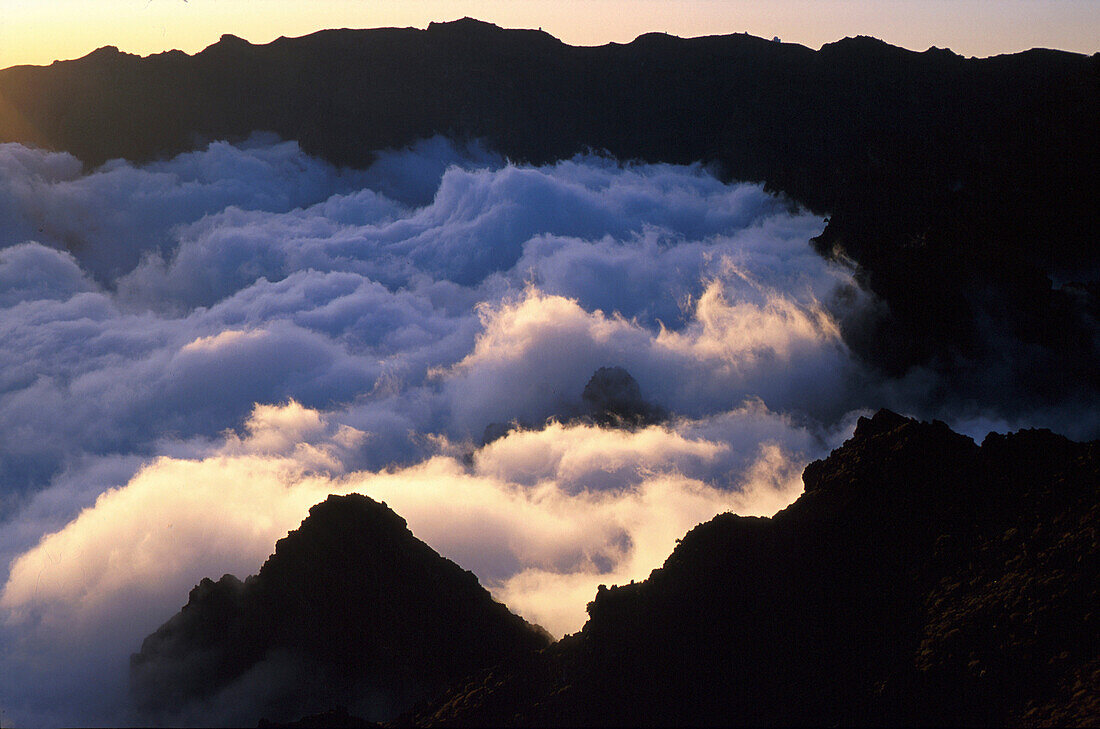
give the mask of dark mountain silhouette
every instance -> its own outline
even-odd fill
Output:
[[[313,507],[301,527],[282,539],[259,573],[243,582],[228,574],[216,582],[206,579],[193,589],[183,610],[149,636],[131,660],[132,695],[141,717],[170,721],[227,720],[218,695],[236,706],[228,718],[243,717],[253,726],[261,716],[277,722],[319,711],[310,720],[328,722],[354,715],[387,718],[478,670],[548,645],[550,637],[495,602],[474,577],[412,536],[403,519],[384,505],[356,494],[331,498]],[[334,714],[332,706],[348,707]]]
[[[586,384],[581,394],[579,405],[570,404],[554,415],[553,418],[574,424],[592,424],[607,428],[624,428],[628,429],[656,424],[668,418],[668,413],[664,408],[649,402],[643,397],[639,384],[625,368],[618,366],[598,368]],[[507,423],[498,421],[489,423],[484,430],[481,440],[482,447],[504,436],[514,429],[526,430],[537,429],[540,425],[515,420]]]
[[[817,50],[741,35],[682,39],[652,32],[625,44],[573,48],[540,31],[510,30],[468,19],[417,29],[333,30],[257,46],[230,35],[193,57],[177,51],[141,58],[107,47],[78,60],[0,70],[0,138],[70,151],[93,166],[115,156],[144,161],[190,149],[205,140],[242,138],[256,130],[270,130],[339,165],[365,165],[376,148],[401,146],[431,134],[481,138],[513,159],[544,163],[593,147],[626,159],[712,163],[728,178],[761,181],[831,219],[816,244],[823,255],[851,257],[887,308],[877,316],[842,321],[846,340],[868,361],[894,376],[920,364],[944,375],[944,398],[997,402],[1009,410],[1081,396],[1100,402],[1098,356],[1100,185],[1100,57],[1044,50],[972,60],[938,48],[913,53],[867,37],[847,38]]]
[[[884,411],[861,421],[854,436],[827,459],[806,467],[804,496],[771,519],[723,514],[689,532],[662,566],[644,582],[598,590],[583,630],[542,652],[482,671],[401,720],[419,725],[846,725],[869,724],[978,725],[1094,725],[1100,713],[1100,637],[1097,608],[1100,602],[1100,442],[1077,444],[1043,430],[988,436],[980,447],[938,422],[927,425]]]
[[[586,415],[602,426],[643,426],[657,423],[668,417],[663,409],[646,401],[637,382],[624,367],[600,367],[589,380],[582,393],[582,399],[588,411]]]

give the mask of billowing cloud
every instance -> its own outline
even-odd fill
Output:
[[[100,674],[111,675],[117,697],[130,654],[142,638],[178,608],[187,591],[205,575],[254,573],[277,539],[296,526],[310,506],[331,493],[360,492],[385,501],[407,519],[413,532],[446,555],[475,570],[496,595],[559,634],[581,627],[584,606],[597,584],[641,579],[660,563],[687,529],[721,511],[770,514],[798,495],[805,445],[820,449],[814,437],[756,404],[708,422],[684,421],[632,431],[601,429],[591,425],[552,425],[540,431],[514,431],[467,458],[437,455],[409,467],[376,471],[346,471],[344,460],[369,434],[336,423],[325,415],[292,402],[281,406],[256,406],[241,433],[227,432],[199,458],[160,457],[144,465],[126,484],[103,492],[82,514],[15,559],[0,601],[6,635],[14,637],[5,658],[23,671],[11,686],[27,689],[46,679],[90,705],[104,700]],[[778,436],[735,458],[727,441],[692,434],[707,427],[717,436],[742,418],[764,422]],[[52,660],[43,668],[36,659],[44,649]],[[123,713],[104,716],[109,721],[127,721]],[[65,714],[45,714],[49,722]]]
[[[278,539],[329,493],[361,492],[388,502],[423,540],[475,573],[508,605],[559,634],[579,628],[596,585],[645,578],[687,529],[721,511],[769,515],[798,496],[801,468],[846,435],[859,408],[886,405],[917,413],[935,378],[882,381],[853,360],[834,322],[871,304],[848,270],[816,256],[808,244],[823,222],[752,184],[724,184],[698,166],[630,165],[591,155],[540,167],[510,164],[476,145],[460,148],[440,138],[381,154],[370,170],[340,170],[303,154],[295,143],[257,137],[241,147],[222,144],[141,167],[118,160],[88,172],[71,156],[0,144],[0,583],[0,704],[17,722],[32,724],[141,722],[125,711],[125,664],[143,636],[176,611],[199,578],[255,572]],[[584,418],[583,387],[601,366],[628,370],[661,422],[627,429],[600,428]],[[968,422],[982,424],[999,415],[976,410]]]
[[[751,284],[735,269],[737,276],[709,281],[691,306],[688,321],[679,330],[647,327],[616,312],[588,311],[576,300],[529,290],[525,296],[496,308],[482,307],[483,332],[471,353],[450,369],[446,384],[453,403],[455,421],[470,429],[489,421],[516,418],[534,422],[569,408],[593,371],[608,364],[622,364],[654,401],[679,413],[701,415],[733,407],[754,396],[785,410],[837,415],[851,399],[851,381],[857,370],[828,315],[814,302],[800,304]],[[780,381],[773,375],[778,369],[789,374]]]

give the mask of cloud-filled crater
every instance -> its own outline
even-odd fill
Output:
[[[753,184],[724,184],[699,166],[625,164],[592,154],[541,167],[514,165],[475,145],[461,149],[438,137],[407,150],[383,152],[367,171],[341,170],[309,157],[292,142],[257,137],[239,146],[223,144],[143,167],[117,161],[87,172],[71,156],[0,144],[0,625],[5,709],[25,723],[126,722],[126,661],[145,636],[179,608],[201,577],[254,573],[279,539],[329,493],[359,492],[389,503],[420,538],[475,573],[499,600],[558,635],[579,629],[596,586],[643,578],[663,561],[683,532],[721,511],[769,515],[798,497],[801,469],[847,435],[858,409],[882,403],[883,388],[849,354],[835,322],[870,303],[846,269],[816,256],[808,244],[823,221]],[[652,417],[612,423],[593,411],[590,381],[601,368],[622,368]]]

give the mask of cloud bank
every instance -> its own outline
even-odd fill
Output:
[[[71,156],[0,144],[0,524],[0,665],[0,699],[8,716],[24,724],[140,723],[126,706],[126,662],[143,637],[176,611],[201,577],[254,573],[275,543],[329,493],[360,492],[391,504],[418,537],[475,573],[501,601],[559,635],[579,629],[596,586],[646,578],[687,529],[723,510],[769,515],[798,497],[802,467],[847,436],[860,409],[885,405],[914,412],[934,381],[882,382],[865,371],[845,346],[835,321],[872,305],[847,270],[818,258],[807,244],[824,223],[752,184],[723,184],[698,166],[628,165],[589,155],[543,167],[515,166],[476,146],[461,149],[439,138],[381,155],[367,171],[340,170],[308,157],[293,143],[258,137],[239,147],[223,144],[143,167],[117,161],[87,172]],[[583,419],[582,391],[596,369],[624,367],[665,421],[631,429],[600,428]]]

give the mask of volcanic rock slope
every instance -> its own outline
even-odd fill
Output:
[[[242,582],[232,575],[202,582],[191,591],[186,607],[146,639],[131,661],[131,686],[136,707],[144,719],[169,723],[209,721],[212,716],[254,725],[260,717],[280,722],[341,706],[360,716],[383,719],[433,695],[470,673],[545,646],[551,641],[545,631],[522,620],[490,597],[474,577],[414,537],[403,520],[385,505],[355,494],[331,497],[312,508],[300,527],[278,542],[274,553],[256,574]],[[225,702],[240,704],[226,714]]]
[[[827,459],[806,467],[804,495],[772,519],[721,515],[687,533],[665,564],[644,582],[598,590],[583,630],[556,643],[491,600],[474,578],[415,539],[393,511],[362,496],[330,497],[284,540],[258,574],[242,583],[230,576],[195,587],[185,608],[146,640],[132,666],[133,691],[145,717],[172,717],[234,687],[262,685],[266,693],[241,718],[250,725],[261,716],[283,721],[315,711],[314,719],[355,714],[405,725],[591,725],[834,724],[1095,725],[1100,717],[1100,638],[1097,627],[1100,591],[1100,442],[1078,444],[1044,430],[988,436],[980,447],[938,422],[927,424],[882,411],[860,421],[853,437]]]
[[[813,462],[804,473],[805,495],[771,519],[721,515],[689,532],[663,566],[642,583],[599,590],[584,629],[539,654],[480,673],[401,720],[416,725],[797,725],[922,724],[1095,725],[1100,719],[1100,659],[1097,628],[1100,603],[1100,443],[1077,444],[1043,430],[988,436],[980,447],[940,423],[924,424],[884,411],[860,422],[853,438],[824,461]]]

